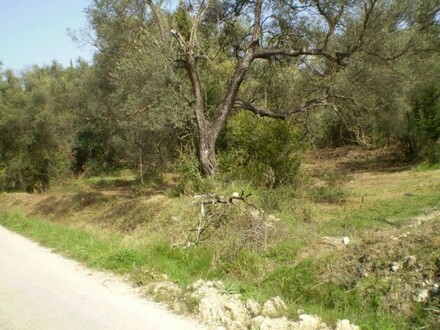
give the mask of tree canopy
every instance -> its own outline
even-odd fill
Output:
[[[101,16],[103,26],[96,26],[98,32],[110,28],[123,17],[128,35],[124,38],[125,48],[132,47],[133,52],[123,58],[133,64],[143,60],[142,70],[146,68],[148,59],[166,60],[175,71],[166,73],[167,63],[162,61],[160,67],[149,70],[150,74],[160,71],[159,76],[166,75],[176,82],[161,87],[169,93],[181,97],[181,103],[192,108],[197,127],[198,155],[202,172],[206,175],[213,175],[217,168],[215,145],[230,116],[237,111],[246,110],[259,115],[283,120],[318,107],[331,108],[339,112],[341,107],[369,108],[377,106],[374,99],[386,97],[382,85],[389,86],[397,76],[390,71],[387,77],[379,76],[386,70],[406,70],[404,62],[422,53],[427,54],[438,49],[438,3],[434,1],[322,1],[181,1],[175,10],[167,8],[162,1],[96,1],[92,17],[96,21]],[[148,51],[138,60],[132,55]],[[372,95],[366,100],[365,94]]]
[[[152,171],[160,171],[175,163],[180,154],[192,150],[196,155],[201,173],[207,177],[219,171],[218,150],[226,166],[230,169],[235,147],[248,154],[252,154],[250,141],[273,150],[266,150],[269,157],[256,155],[235,167],[248,166],[249,160],[265,164],[254,168],[276,173],[274,167],[283,168],[269,161],[277,158],[274,153],[294,152],[303,148],[296,135],[306,136],[318,145],[364,144],[374,146],[392,144],[403,149],[406,155],[414,157],[438,140],[438,87],[440,36],[440,0],[264,0],[243,1],[217,0],[168,2],[163,0],[96,0],[85,10],[96,39],[91,40],[96,48],[93,65],[81,62],[64,69],[55,62],[50,66],[32,68],[19,77],[9,70],[1,70],[0,92],[1,132],[0,168],[4,187],[32,190],[45,188],[50,180],[71,173],[98,173],[122,166],[136,169],[141,177]],[[289,149],[282,149],[273,140],[292,135]],[[282,120],[283,126],[272,124],[272,120]],[[254,120],[248,115],[236,115],[243,112],[255,115]]]

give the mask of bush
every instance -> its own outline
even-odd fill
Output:
[[[440,86],[432,85],[423,88],[417,91],[414,98],[412,108],[414,121],[419,138],[432,142],[436,142],[440,137]]]
[[[440,162],[440,85],[435,85],[425,86],[415,91],[412,102],[412,111],[408,117],[408,133],[412,138],[415,149],[420,156],[431,164],[434,164]]]
[[[199,168],[199,163],[195,155],[194,151],[183,151],[179,159],[177,166],[177,171],[179,175],[179,186],[178,188],[180,193],[191,194],[197,192],[204,192],[206,187],[207,180],[202,175]]]
[[[255,185],[273,188],[283,185],[295,185],[297,181],[304,147],[300,140],[296,129],[290,122],[264,118],[260,118],[248,113],[243,112],[238,114],[229,121],[224,134],[219,143],[220,153],[220,168],[221,172],[235,179],[238,178],[252,181]]]
[[[422,152],[422,156],[430,165],[436,164],[440,162],[440,143],[435,143],[431,145],[426,147]]]

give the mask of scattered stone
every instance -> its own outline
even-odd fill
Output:
[[[162,301],[168,301],[173,300],[178,297],[181,293],[182,291],[180,287],[176,284],[172,282],[165,281],[163,282],[153,282],[146,285],[146,291],[150,294],[155,298]]]
[[[293,329],[304,330],[322,330],[331,329],[323,322],[322,322],[321,318],[315,315],[305,314],[301,314],[299,317],[299,321],[295,322],[294,321],[294,325]]]
[[[151,272],[150,275],[152,281],[168,281],[168,276],[167,274],[157,273]]]
[[[433,294],[438,294],[440,292],[439,289],[439,285],[438,283],[434,283],[432,286],[432,290]]]
[[[336,324],[335,330],[360,330],[360,327],[353,324],[351,324],[349,320],[343,319],[345,320],[338,320]]]
[[[260,330],[261,328],[261,324],[263,323],[266,318],[264,316],[260,315],[253,318],[252,317],[251,323],[251,327],[250,325],[251,330]]]
[[[264,214],[258,210],[251,210],[250,213],[249,213],[252,218],[253,219],[257,221],[259,221],[263,219]]]
[[[401,264],[398,262],[393,262],[390,266],[390,270],[393,272],[397,272],[401,267]]]
[[[294,322],[290,321],[285,317],[277,318],[273,319],[265,317],[260,325],[259,330],[282,330],[295,329],[294,326]]]
[[[248,299],[246,302],[246,307],[252,317],[254,317],[260,314],[262,309],[261,305],[259,303],[252,299]]]
[[[434,283],[434,281],[432,279],[428,278],[426,278],[422,284],[425,288],[427,286],[431,287]]]
[[[416,264],[417,258],[414,256],[408,256],[405,261],[405,267],[407,268],[411,268],[415,266]]]
[[[307,314],[301,311],[297,321],[293,321],[284,316],[287,312],[287,308],[281,297],[275,297],[265,302],[263,307],[256,301],[252,299],[248,299],[245,303],[241,300],[241,295],[228,293],[221,281],[208,281],[199,280],[189,287],[192,292],[190,297],[198,301],[198,315],[209,328],[219,330],[239,330],[243,329],[260,330],[328,330],[332,329],[341,330],[360,330],[357,326],[353,325],[347,320],[338,321],[334,328],[328,327],[318,316]]]
[[[346,247],[350,242],[350,241],[349,237],[343,237],[342,242]]]
[[[239,294],[231,294],[227,293],[222,282],[218,281],[212,281],[204,282],[203,280],[199,280],[190,287],[194,290],[191,297],[199,300],[198,310],[201,317],[205,323],[211,326],[223,326],[229,330],[239,330],[249,327],[250,323],[250,315],[247,309],[244,305]]]
[[[322,236],[321,243],[323,244],[331,246],[339,250],[342,250],[347,247],[346,246],[344,243],[344,238],[338,237],[330,237],[324,236],[323,238]]]
[[[176,313],[180,315],[184,315],[188,313],[189,311],[188,306],[185,302],[178,300],[174,300],[174,301],[171,307]]]
[[[429,291],[426,289],[419,289],[416,294],[413,296],[413,300],[416,302],[426,302],[429,298]]]
[[[270,215],[266,218],[268,218],[268,221],[274,222],[278,222],[282,220],[273,215]]]
[[[265,316],[274,317],[280,316],[281,315],[287,311],[287,308],[285,304],[282,299],[278,296],[269,300],[264,303],[263,308],[262,314]]]
[[[202,291],[204,290],[209,291],[213,288],[219,290],[225,290],[225,288],[222,282],[220,281],[210,281],[204,282],[206,281],[200,279],[198,280],[192,284],[190,288],[195,291]],[[203,292],[198,292],[201,293]]]

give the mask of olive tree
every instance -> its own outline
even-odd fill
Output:
[[[261,116],[284,119],[316,107],[331,107],[342,100],[351,100],[351,95],[339,94],[338,80],[346,77],[350,67],[359,67],[359,64],[391,63],[410,53],[422,50],[423,46],[419,41],[420,35],[437,22],[439,6],[438,2],[390,1],[371,0],[355,1],[347,0],[269,1],[257,0],[253,1],[200,1],[187,7],[192,11],[187,15],[191,23],[190,31],[180,31],[176,26],[170,31],[177,42],[180,57],[192,88],[193,106],[198,128],[198,154],[202,172],[206,175],[214,174],[217,167],[215,144],[228,119],[235,110],[244,109]],[[268,108],[262,94],[247,93],[246,85],[254,70],[264,70],[263,62],[280,62],[296,68],[297,82],[290,85],[308,93],[296,93],[297,99],[291,100],[284,96]],[[221,91],[221,96],[215,104],[209,104],[204,81],[209,68],[219,67],[222,62],[232,63],[225,84],[217,86]],[[287,66],[279,64],[279,71]]]
[[[318,107],[335,109],[342,104],[357,105],[360,92],[352,93],[350,79],[355,80],[358,86],[365,68],[387,66],[412,54],[426,50],[422,35],[436,35],[439,9],[439,1],[356,0],[210,0],[180,1],[178,6],[159,0],[143,0],[95,1],[95,7],[104,3],[120,10],[107,11],[112,19],[119,15],[125,23],[134,17],[142,24],[129,28],[124,41],[131,44],[131,51],[126,47],[111,49],[117,51],[122,50],[129,58],[132,51],[144,52],[147,57],[151,54],[159,55],[168,62],[173,71],[164,71],[169,76],[174,76],[170,83],[161,86],[169,93],[178,93],[182,107],[191,107],[196,125],[198,157],[202,173],[208,177],[217,171],[216,143],[228,120],[235,112],[244,110],[259,115],[284,120]],[[268,81],[263,73],[269,66],[276,77],[272,82],[272,88],[266,88]],[[135,36],[144,33],[148,34],[151,41],[145,49]],[[274,82],[278,84],[281,93],[271,93]],[[137,7],[137,12],[129,11],[128,17],[126,8]],[[288,78],[283,80],[279,72],[287,73]]]

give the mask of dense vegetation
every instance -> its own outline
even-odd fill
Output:
[[[193,195],[176,197],[170,184],[139,186],[135,177],[126,172],[117,175],[75,179],[67,186],[55,187],[47,194],[0,193],[0,224],[30,237],[44,245],[93,267],[123,274],[134,283],[175,308],[175,295],[153,289],[162,285],[165,278],[184,289],[199,279],[224,281],[230,293],[241,293],[244,299],[253,298],[262,303],[269,298],[279,295],[289,307],[288,316],[295,320],[299,310],[318,315],[331,325],[338,319],[347,318],[364,329],[437,329],[439,322],[440,294],[430,288],[440,280],[440,213],[439,206],[440,170],[410,169],[391,172],[375,159],[377,152],[364,150],[356,146],[316,152],[316,160],[308,158],[303,167],[313,169],[306,174],[301,170],[303,181],[294,192],[290,187],[257,188],[248,182],[238,181],[229,184],[211,183],[211,190],[226,197],[243,188],[249,196],[245,200],[266,212],[260,214],[250,205],[236,199],[235,204],[206,203],[201,218],[201,206]],[[199,303],[183,295],[184,309],[197,313]],[[427,299],[416,301],[422,291],[429,292]],[[349,237],[350,243],[346,247],[342,242],[343,235]],[[199,236],[197,229],[210,223]],[[363,169],[369,170],[351,171],[352,167]]]
[[[262,300],[278,294],[288,303],[292,317],[300,307],[331,322],[346,317],[367,329],[396,329],[434,327],[438,325],[439,295],[417,304],[412,297],[440,276],[438,226],[438,170],[382,171],[392,157],[392,166],[421,162],[440,164],[440,0],[316,0],[228,1],[96,0],[85,10],[92,30],[87,41],[96,46],[93,64],[80,60],[65,68],[56,62],[44,67],[35,66],[19,74],[0,66],[0,192],[50,192],[46,194],[0,194],[0,223],[33,237],[91,265],[127,274],[140,286],[151,281],[152,273],[165,273],[184,288],[197,278],[221,279],[246,296]],[[219,202],[220,196],[238,196],[237,203]],[[201,207],[193,196],[215,198]],[[389,271],[391,261],[404,265],[400,272]],[[341,243],[342,236],[351,236],[348,248]],[[417,257],[417,265],[406,265],[409,257]],[[27,216],[10,213],[12,208],[25,212]],[[364,169],[381,169],[373,173],[358,173]],[[345,162],[336,161],[339,151]],[[196,231],[208,223],[203,233]],[[313,147],[315,159],[308,152]]]
[[[439,1],[382,1],[374,0],[352,1],[196,1],[164,6],[163,1],[95,0],[86,11],[93,32],[96,49],[93,65],[80,61],[66,68],[55,62],[47,67],[34,67],[18,75],[3,67],[0,72],[0,190],[45,191],[52,182],[74,175],[103,174],[115,169],[127,168],[135,170],[142,181],[160,176],[163,172],[180,169],[188,182],[215,175],[227,178],[246,178],[272,188],[285,184],[295,184],[302,151],[309,144],[322,147],[360,144],[374,147],[393,146],[403,158],[413,159],[422,157],[434,163],[439,160],[440,115],[439,54]]]

